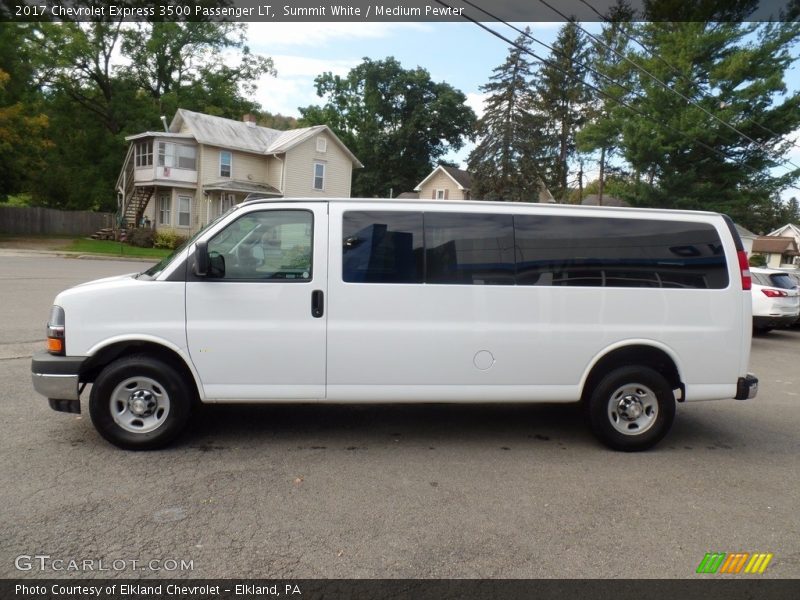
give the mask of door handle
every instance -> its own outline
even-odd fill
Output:
[[[322,290],[313,290],[311,298],[311,313],[314,318],[319,318],[323,316],[324,312],[324,296]]]

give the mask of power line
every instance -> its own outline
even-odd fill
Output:
[[[550,50],[551,52],[569,60],[594,74],[604,78],[614,85],[620,88],[629,95],[633,96],[639,99],[645,99],[644,95],[621,83],[608,75],[597,70],[588,64],[571,58],[565,53],[560,51],[554,47],[538,39],[525,30],[522,30],[510,23],[503,21],[499,21],[503,24],[530,40]],[[467,0],[460,0],[464,3],[482,12],[493,19],[499,19],[491,13]],[[587,83],[582,81],[580,83]]]
[[[714,100],[715,98],[703,90],[694,82],[683,74],[680,70],[626,31],[623,27],[617,30],[627,39],[640,47],[652,58],[657,60],[666,66],[686,83],[693,87],[699,93],[705,97]],[[800,147],[795,141],[788,139],[784,136],[775,132],[762,124],[749,117],[745,117],[746,120],[760,128],[765,132],[777,137],[782,141],[787,142],[796,147]],[[593,6],[585,0],[579,0],[585,5],[606,23],[613,23],[609,18],[601,13]]]
[[[644,118],[687,139],[691,139],[694,143],[727,160],[734,160],[736,159],[715,148],[710,146],[701,141],[694,138],[685,132],[660,121],[610,94],[588,82],[576,77],[572,74],[565,71],[553,63],[511,40],[500,33],[467,15],[462,13],[464,18],[520,51],[530,55],[540,62],[553,68],[569,78],[608,98],[619,105]],[[736,163],[756,173],[762,173],[757,168],[742,162]],[[500,22],[512,28],[514,27],[483,9],[478,9]],[[434,0],[439,4],[447,8],[454,8],[442,0]],[[468,0],[461,1],[470,4]]]
[[[781,165],[790,164],[796,169],[800,169],[800,166],[785,158],[773,152],[763,144],[752,138],[735,127],[712,113],[691,99],[680,92],[672,88],[646,69],[628,57],[620,53],[592,34],[580,25],[574,20],[550,4],[545,0],[537,0],[542,4],[546,6],[559,15],[567,22],[571,22],[593,40],[619,57],[633,65],[639,71],[647,75],[665,89],[675,94],[739,135],[760,148],[766,153],[771,155],[779,160]]]

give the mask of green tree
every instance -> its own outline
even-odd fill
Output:
[[[30,114],[23,102],[14,102],[6,92],[12,77],[0,68],[0,201],[6,201],[9,194],[23,191],[36,180],[36,176],[46,165],[44,155],[53,143],[47,137],[49,121],[45,114]]]
[[[259,105],[251,99],[256,81],[264,74],[274,74],[271,59],[252,55],[243,40],[243,26],[225,23],[151,23],[129,28],[118,22],[77,23],[36,23],[29,32],[14,28],[13,24],[3,24],[4,31],[16,32],[11,41],[28,63],[14,62],[5,34],[0,40],[0,65],[8,62],[28,79],[27,89],[47,117],[49,139],[53,141],[43,157],[49,168],[40,170],[35,183],[28,186],[36,201],[52,207],[114,210],[116,206],[114,185],[126,152],[125,136],[149,129],[160,128],[160,115],[170,117],[179,106],[237,119],[246,112],[258,112]],[[231,60],[232,51],[240,58]]]
[[[172,113],[179,107],[187,108],[221,116],[238,117],[247,112],[254,112],[259,106],[249,98],[254,94],[256,81],[265,74],[275,75],[273,62],[270,58],[253,55],[246,44],[246,26],[241,23],[193,22],[155,22],[122,31],[122,51],[131,61],[123,72],[154,100],[159,114]],[[230,65],[229,51],[238,51],[238,64]]]
[[[130,97],[121,98],[119,92],[121,82],[115,76],[112,59],[119,47],[121,22],[103,22],[85,23],[66,22],[38,24],[33,52],[38,69],[38,77],[49,93],[62,92],[72,100],[75,108],[90,112],[112,135],[122,132],[123,124],[118,111],[132,101]]]
[[[434,83],[424,68],[404,69],[396,59],[389,57],[378,62],[367,58],[344,77],[336,76],[329,72],[318,76],[315,81],[318,95],[326,100],[325,105],[300,108],[302,125],[327,124],[353,152],[365,166],[354,173],[353,195],[371,197],[411,190],[429,173],[439,158],[451,150],[458,150],[472,134],[475,121],[474,112],[467,106],[464,94],[446,83]]]
[[[546,174],[545,182],[556,198],[566,198],[569,185],[570,164],[576,154],[576,135],[586,119],[586,109],[589,98],[588,89],[584,84],[589,50],[586,40],[575,22],[570,21],[561,28],[553,45],[553,50],[548,61],[539,69],[538,76],[534,86],[537,96],[535,110],[545,118],[547,125],[546,135],[552,146],[550,164]]]
[[[537,201],[542,184],[539,163],[541,156],[537,134],[543,127],[542,120],[533,113],[534,98],[531,87],[531,81],[534,75],[532,65],[526,56],[530,47],[529,28],[516,39],[504,63],[494,69],[489,82],[481,87],[480,91],[486,94],[485,111],[477,125],[477,136],[480,141],[470,155],[468,163],[474,180],[472,192],[474,197],[488,200]]]
[[[752,230],[763,230],[771,218],[779,193],[798,179],[799,171],[784,164],[775,175],[771,170],[780,166],[793,141],[787,136],[800,127],[800,93],[787,94],[783,74],[796,59],[790,51],[800,35],[798,23],[683,22],[679,23],[643,23],[633,33],[650,51],[627,54],[639,67],[629,64],[627,68],[640,94],[629,101],[641,115],[619,106],[613,118],[622,121],[621,150],[637,183],[633,204],[671,208],[704,209],[726,212]]]
[[[630,6],[623,0],[619,0],[611,9],[600,34],[591,44],[590,71],[587,76],[592,85],[598,92],[592,91],[587,105],[585,126],[577,133],[576,139],[578,151],[588,153],[598,153],[599,175],[595,192],[599,195],[599,205],[603,204],[608,164],[619,146],[623,119],[619,118],[618,103],[629,99],[630,76],[624,61],[624,53],[629,42],[628,32],[631,28],[630,22],[634,15]]]

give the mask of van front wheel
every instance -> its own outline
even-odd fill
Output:
[[[188,419],[192,403],[191,393],[182,376],[168,363],[143,355],[135,355],[116,360],[104,368],[92,386],[89,405],[92,422],[102,437],[120,448],[131,450],[147,450],[160,448],[167,445],[179,435]]]
[[[655,445],[667,434],[673,422],[675,413],[675,398],[668,382],[661,374],[651,368],[631,366],[615,369],[602,378],[591,394],[588,405],[592,432],[605,444],[613,449],[625,451],[636,451],[645,450]]]

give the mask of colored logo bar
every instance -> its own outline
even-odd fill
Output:
[[[754,553],[752,554],[743,552],[735,553],[713,552],[715,553],[706,553],[703,559],[697,568],[695,573],[702,574],[740,574],[742,571],[747,574],[763,574],[774,555],[771,553]]]

